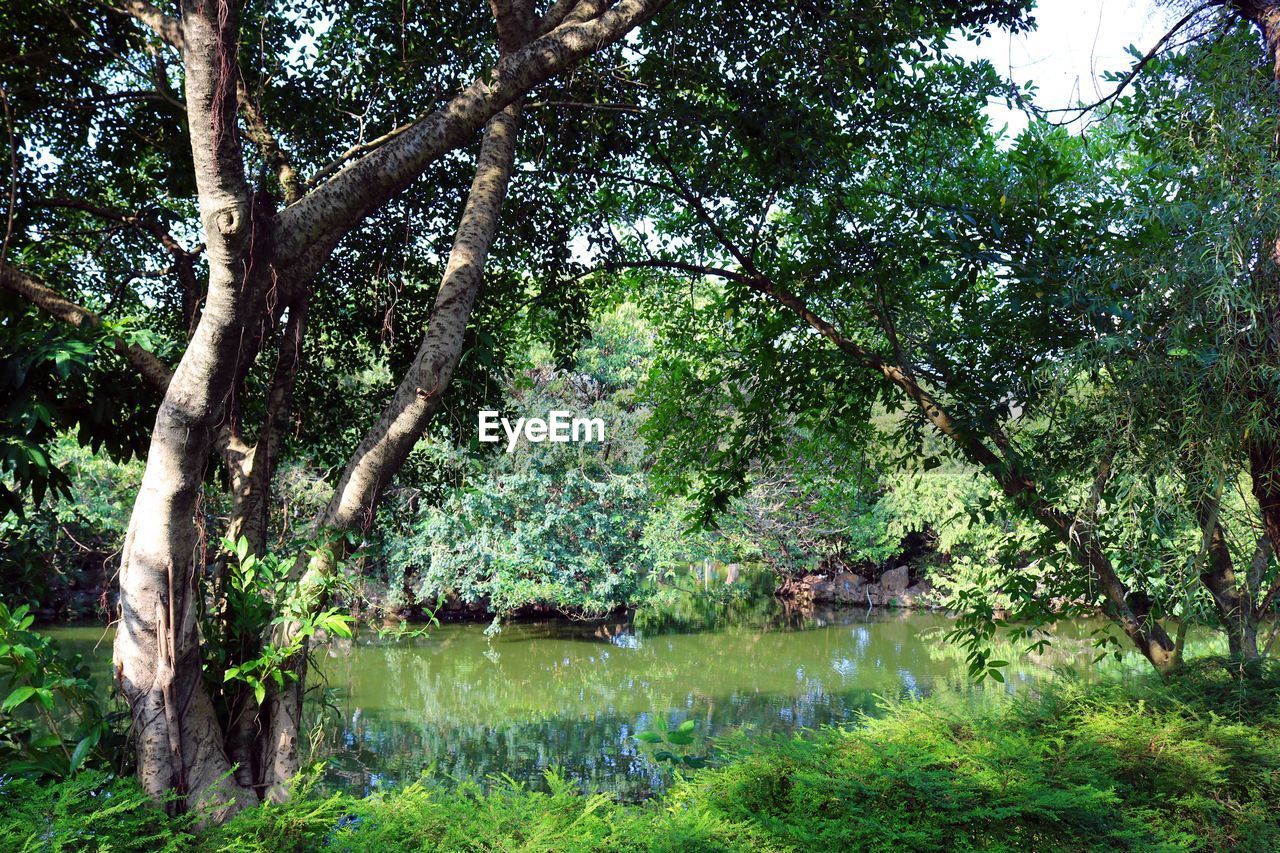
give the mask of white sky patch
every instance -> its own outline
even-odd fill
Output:
[[[1125,49],[1132,44],[1145,54],[1185,12],[1150,0],[1041,0],[1034,11],[1037,29],[1015,36],[1001,30],[978,45],[960,40],[953,43],[955,54],[970,59],[988,59],[999,73],[1020,84],[1035,82],[1037,89],[1034,102],[1043,109],[1058,109],[1096,100],[1114,90],[1114,84],[1103,79],[1104,72],[1127,71],[1136,61]],[[1003,102],[990,104],[987,111],[996,129],[1006,124],[1010,135],[1015,135],[1027,126],[1027,117],[1018,109],[1009,109]]]

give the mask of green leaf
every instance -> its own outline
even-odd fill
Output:
[[[644,731],[635,735],[636,739],[642,742],[650,744],[657,744],[663,742],[663,739],[660,734],[652,731]]]
[[[11,711],[29,699],[36,691],[35,687],[28,685],[22,685],[11,692],[7,698],[0,705],[0,712],[7,712]]]
[[[692,732],[695,728],[696,724],[694,720],[686,720],[675,730],[679,732]]]
[[[78,742],[71,755],[68,773],[75,773],[92,750],[98,743],[100,736],[100,730],[95,730]]]

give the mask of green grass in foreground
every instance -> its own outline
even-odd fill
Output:
[[[234,851],[565,850],[898,850],[1280,849],[1280,674],[1243,685],[1231,682],[1220,667],[1205,666],[1175,687],[1062,684],[1045,694],[968,715],[931,700],[902,704],[854,729],[813,731],[807,738],[742,740],[729,745],[730,760],[645,805],[621,805],[604,796],[581,796],[565,781],[552,778],[550,794],[504,786],[483,795],[475,785],[443,786],[427,781],[363,799],[341,795],[323,798],[305,792],[286,805],[260,807],[221,827],[193,835],[149,807],[132,781],[111,781],[89,774],[55,787],[8,778],[0,791],[0,850],[230,850]]]

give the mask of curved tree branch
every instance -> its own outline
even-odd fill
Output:
[[[532,88],[585,57],[617,41],[665,7],[671,0],[622,0],[588,21],[578,22],[573,17],[513,53],[502,57],[495,67],[472,82],[443,106],[384,144],[351,163],[299,201],[281,211],[280,259],[285,265],[307,256],[313,264],[324,258],[344,233],[411,183],[429,163],[471,138],[494,115]]]
[[[260,108],[248,91],[242,80],[237,80],[237,96],[241,112],[245,119],[246,135],[258,148],[267,164],[276,174],[284,193],[285,204],[291,204],[301,199],[305,192],[304,184],[293,165],[292,158],[283,148],[271,130]]]
[[[169,44],[181,50],[186,46],[182,23],[177,19],[167,15],[154,5],[146,0],[123,0],[116,10],[133,17],[150,28]]]
[[[67,299],[45,285],[39,279],[7,264],[0,271],[0,287],[21,297],[51,316],[76,328],[93,329],[103,326],[103,320],[98,314]],[[117,336],[113,336],[111,340],[113,346],[138,372],[147,383],[161,395],[167,391],[173,372],[170,367],[152,353]]]

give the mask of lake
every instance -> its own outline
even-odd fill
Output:
[[[314,656],[325,687],[315,690],[309,720],[318,722],[314,757],[328,760],[324,786],[361,793],[415,778],[428,769],[438,775],[489,782],[500,773],[535,787],[543,787],[545,770],[555,767],[587,789],[638,800],[664,788],[668,779],[634,735],[661,722],[671,729],[694,720],[695,743],[686,749],[698,755],[728,734],[789,733],[801,728],[853,722],[888,699],[945,693],[963,702],[986,702],[1023,691],[1064,670],[1086,673],[1096,655],[1092,638],[1106,623],[1083,620],[1057,626],[1051,647],[1032,655],[1006,640],[996,651],[1010,662],[1004,683],[969,681],[962,650],[941,640],[953,621],[942,614],[855,608],[802,610],[768,597],[733,606],[703,606],[699,612],[640,612],[633,617],[591,621],[556,619],[508,624],[495,635],[482,624],[444,624],[419,639],[381,639],[371,632],[321,647]],[[50,631],[65,643],[101,661],[104,677],[111,646],[101,627],[78,626]],[[1117,667],[1142,669],[1133,654]]]

